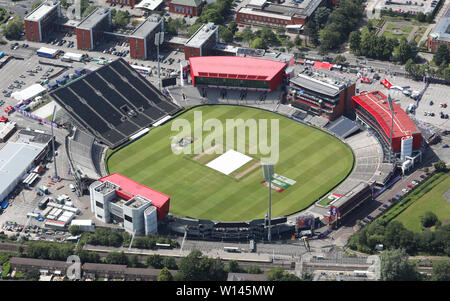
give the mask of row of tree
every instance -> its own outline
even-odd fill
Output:
[[[350,33],[357,25],[363,17],[365,1],[363,0],[344,0],[339,2],[339,6],[330,13],[330,11],[324,8],[318,9],[313,19],[306,24],[306,30],[312,43],[316,45],[320,42],[320,46],[319,50],[324,53],[337,48],[345,41],[346,41]]]
[[[419,50],[414,41],[408,42],[405,37],[399,41],[395,38],[391,38],[383,36],[378,36],[375,29],[366,26],[360,31],[354,31],[350,33],[349,40],[349,48],[354,54],[376,59],[397,61],[404,63],[411,59],[415,59]]]

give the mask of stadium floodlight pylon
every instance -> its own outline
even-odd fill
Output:
[[[387,97],[389,105],[391,112],[391,119],[390,138],[390,144],[389,155],[390,163],[392,163],[393,159],[393,153],[392,149],[393,137],[394,117],[394,113],[395,114],[390,93],[388,93],[388,97]]]
[[[269,184],[268,186],[269,190],[269,199],[268,218],[268,241],[271,242],[271,183],[273,176],[274,172],[273,163],[269,162],[261,162],[262,167],[263,171],[263,175],[265,179]]]
[[[59,180],[59,177],[57,173],[56,159],[55,148],[55,143],[54,128],[53,124],[55,123],[56,107],[56,105],[55,105],[53,110],[52,121],[51,129],[52,141],[53,160],[54,164],[54,174],[52,179],[56,181]]]

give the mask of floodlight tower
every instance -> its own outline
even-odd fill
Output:
[[[269,187],[269,199],[268,218],[268,241],[271,242],[271,182],[273,177],[274,171],[273,164],[271,163],[262,163],[263,173],[263,175],[265,179],[269,184],[268,189]]]
[[[55,105],[53,110],[52,123],[51,127],[52,143],[53,156],[54,168],[54,175],[53,179],[56,180],[60,179],[59,178],[57,172],[56,160],[55,149],[55,142],[54,129],[53,131],[54,126],[53,125],[55,120],[56,110],[56,105]]]
[[[162,43],[163,43],[164,39],[164,32],[159,32],[155,34],[155,44],[157,47],[157,53],[158,71],[158,86],[159,90],[161,90],[161,86],[160,71],[160,65],[159,48]]]

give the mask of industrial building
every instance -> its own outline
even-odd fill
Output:
[[[450,51],[450,7],[449,5],[446,11],[440,19],[432,32],[429,36],[427,43],[427,47],[429,51],[434,52],[438,49],[440,45],[446,45]]]
[[[291,79],[287,97],[288,102],[293,106],[312,114],[322,116],[332,121],[336,119],[346,112],[352,110],[352,102],[351,97],[355,95],[355,90],[356,82],[323,68],[317,70],[306,68],[298,76]]]
[[[221,57],[211,56],[193,57],[189,58],[192,82],[193,86],[220,88],[224,88],[266,91],[273,91],[280,85],[283,80],[284,70],[286,67],[286,63],[282,62],[264,59],[245,57],[239,57],[225,56]]]
[[[21,183],[28,172],[37,166],[48,152],[50,143],[52,139],[51,135],[25,130],[21,130],[18,134],[18,139],[13,142],[9,142],[0,149],[0,200],[6,199],[19,183]]]
[[[48,34],[56,30],[56,23],[57,19],[61,16],[61,9],[60,2],[48,0],[44,2],[36,8],[29,13],[24,19],[25,32],[25,36],[28,41],[35,41],[40,42],[48,36]]]
[[[147,59],[152,51],[156,52],[155,39],[155,34],[164,31],[164,21],[158,14],[154,14],[149,17],[143,22],[131,33],[129,37],[130,47],[130,57],[137,59]]]
[[[218,43],[219,39],[219,34],[218,27],[212,23],[208,23],[203,25],[186,41],[185,46],[185,58],[187,61],[190,57],[201,56],[207,56],[212,55],[213,47]]]
[[[169,12],[179,14],[195,16],[199,16],[201,12],[203,4],[203,0],[171,0],[169,6]]]
[[[271,3],[271,2],[264,0],[251,0],[246,6],[239,9],[236,14],[236,21],[237,23],[261,26],[269,25],[270,26],[280,27],[280,26],[284,27],[288,25],[305,25],[315,10],[325,1],[321,0],[305,0],[301,2],[297,2],[295,5]]]
[[[395,152],[402,152],[402,157],[407,156],[411,156],[414,149],[422,148],[422,135],[416,126],[403,109],[394,102],[389,102],[387,97],[379,91],[369,92],[365,92],[359,95],[352,97],[353,105],[357,115],[357,119],[361,121],[373,129],[380,138],[380,142],[387,148]],[[394,111],[394,116],[392,119],[392,111]],[[391,137],[391,128],[393,129]],[[390,103],[393,105],[391,109]]]
[[[98,43],[104,38],[104,32],[109,30],[111,26],[111,12],[106,8],[97,8],[91,13],[87,16],[77,25],[75,30],[76,34],[77,46],[78,49],[87,50],[93,50]]]
[[[89,189],[90,191],[91,211],[94,213],[96,218],[106,223],[114,222],[119,223],[127,232],[142,235],[153,234],[157,233],[157,223],[165,218],[169,211],[170,197],[164,194],[145,186],[117,173],[103,177],[91,184]]]

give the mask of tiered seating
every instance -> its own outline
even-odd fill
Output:
[[[351,135],[357,131],[359,130],[359,125],[355,122],[349,119],[344,116],[341,116],[336,120],[329,124],[326,128],[330,131],[343,138],[345,138]]]
[[[90,132],[99,140],[114,148],[128,140],[130,136],[160,120],[168,115],[172,115],[183,109],[177,105],[171,102],[122,59],[119,59],[49,94],[58,102],[78,124]]]

